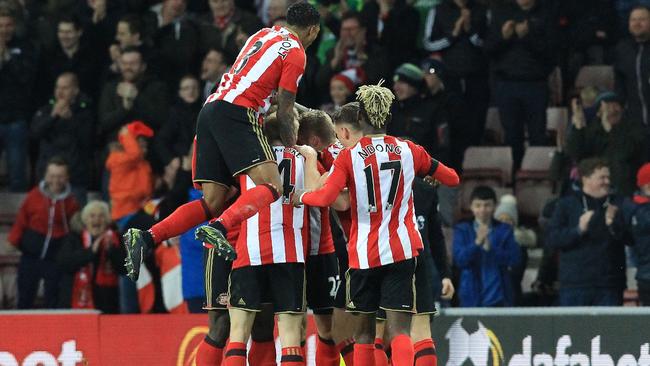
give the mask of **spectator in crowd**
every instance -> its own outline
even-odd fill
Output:
[[[630,37],[621,40],[616,47],[615,76],[616,90],[625,102],[627,115],[630,120],[642,123],[647,129],[650,124],[650,86],[647,81],[650,77],[650,9],[646,6],[635,6],[629,16],[629,29]]]
[[[224,52],[214,48],[209,49],[204,58],[202,64],[200,77],[203,84],[202,89],[201,100],[204,100],[217,88],[223,74],[227,72],[228,68],[228,63]]]
[[[77,76],[73,73],[65,72],[58,77],[55,85],[53,98],[36,112],[31,125],[32,134],[39,140],[39,155],[37,163],[37,171],[40,175],[44,172],[48,159],[53,156],[61,156],[69,165],[70,185],[78,203],[85,204],[86,200],[86,190],[89,184],[91,158],[93,154],[94,118],[90,103],[87,97],[80,93]]]
[[[228,59],[234,60],[239,52],[240,48],[237,38],[243,38],[244,42],[247,37],[260,30],[263,26],[260,20],[254,15],[242,9],[237,8],[234,0],[209,0],[210,12],[201,18],[201,40],[203,49],[216,48],[224,50]]]
[[[33,188],[27,195],[19,211],[15,222],[8,237],[9,242],[20,250],[22,254],[18,267],[18,308],[23,309],[33,308],[40,280],[44,279],[45,299],[44,308],[56,308],[58,300],[60,272],[56,264],[55,259],[64,239],[69,232],[69,220],[80,208],[71,192],[68,180],[68,164],[60,158],[54,157],[48,162],[44,178],[37,187]]]
[[[637,174],[637,185],[639,189],[633,197],[633,204],[626,208],[630,230],[634,240],[632,250],[633,255],[636,262],[637,272],[636,271],[637,288],[640,302],[644,306],[650,306],[650,163],[645,163],[639,170]]]
[[[471,221],[459,223],[454,227],[453,244],[453,253],[454,263],[460,270],[459,294],[460,306],[465,307],[501,307],[514,305],[514,293],[510,273],[510,268],[517,266],[521,263],[520,250],[514,239],[512,226],[493,219],[497,198],[493,189],[485,186],[478,186],[472,192],[470,198],[470,206],[473,216]]]
[[[56,259],[62,274],[59,296],[59,307],[77,309],[96,309],[106,313],[119,313],[118,278],[118,273],[123,265],[124,257],[119,247],[120,243],[118,236],[109,226],[111,222],[111,218],[108,204],[102,201],[90,201],[81,211],[82,231],[70,233],[64,241]]]
[[[614,189],[619,193],[626,196],[631,195],[635,189],[635,172],[644,160],[647,147],[647,139],[643,128],[640,123],[623,117],[622,105],[617,95],[612,92],[605,92],[600,94],[596,101],[598,108],[596,121],[588,124],[582,109],[576,100],[572,101],[573,114],[572,119],[572,128],[567,136],[566,147],[566,153],[576,161],[592,157],[608,157],[608,167],[612,173],[611,182]]]
[[[439,53],[447,69],[447,81],[446,89],[462,96],[467,103],[473,107],[468,110],[471,127],[463,132],[469,134],[468,139],[471,145],[480,145],[485,125],[486,114],[490,99],[490,93],[488,81],[488,64],[483,47],[484,41],[487,31],[487,20],[485,7],[473,0],[445,0],[430,10],[426,21],[423,46],[426,51],[432,53]]]
[[[367,38],[370,43],[379,43],[384,49],[388,50],[389,69],[393,70],[403,63],[416,61],[418,56],[417,52],[418,44],[418,35],[420,20],[419,12],[405,0],[371,0],[365,2],[361,15],[365,25],[367,26]]]
[[[186,13],[186,0],[163,0],[160,12],[156,17],[156,29],[153,35],[153,41],[156,51],[156,57],[160,59],[160,76],[166,83],[169,89],[173,90],[182,76],[195,70],[199,64],[199,51],[200,31],[197,22]]]
[[[527,129],[530,145],[546,145],[546,110],[548,102],[548,93],[547,78],[554,64],[553,56],[555,41],[554,28],[547,10],[543,8],[544,4],[537,0],[517,0],[514,4],[509,3],[495,9],[492,16],[492,20],[485,46],[492,58],[496,82],[495,91],[495,99],[505,132],[506,143],[512,147],[513,153],[514,173],[520,167],[524,152],[524,125]]]
[[[26,167],[28,135],[27,118],[29,118],[32,87],[36,70],[31,47],[25,42],[15,37],[15,28],[16,20],[13,14],[5,10],[0,10],[0,149],[5,149],[9,176],[9,188],[13,191],[25,191],[27,187]]]
[[[341,20],[339,36],[336,46],[327,53],[326,62],[319,68],[316,78],[316,83],[318,90],[327,90],[331,79],[336,74],[349,69],[356,69],[359,74],[361,84],[375,84],[382,78],[386,78],[390,73],[390,68],[387,57],[387,53],[379,46],[366,40],[366,28],[363,23],[359,14],[351,12],[344,15]]]
[[[155,53],[152,47],[145,41],[144,26],[140,17],[134,14],[127,14],[122,17],[116,25],[115,36],[116,43],[111,44],[109,48],[110,63],[108,73],[105,77],[106,80],[112,80],[118,77],[120,73],[119,64],[120,57],[123,50],[131,48],[138,48],[141,52],[145,61],[149,67],[149,69],[155,73],[159,71],[155,57]]]
[[[182,158],[188,153],[193,141],[196,129],[196,119],[204,101],[200,97],[198,80],[194,76],[188,75],[181,79],[178,92],[177,101],[170,107],[169,118],[157,135],[155,141],[155,146],[156,152],[161,163],[174,175],[180,166]]]
[[[121,128],[118,138],[119,142],[110,144],[110,153],[106,162],[106,169],[110,173],[109,190],[112,218],[117,224],[122,233],[128,222],[143,206],[146,200],[150,198],[153,186],[151,166],[145,158],[148,147],[148,139],[154,136],[154,131],[141,121],[134,121]]]
[[[517,204],[517,200],[512,194],[506,194],[501,197],[494,213],[494,219],[512,226],[516,243],[519,245],[520,254],[522,259],[520,265],[512,267],[510,272],[514,293],[514,305],[521,305],[522,301],[522,289],[521,285],[528,262],[528,249],[536,248],[537,242],[537,236],[533,230],[519,225],[519,220]]]
[[[269,0],[265,2],[267,5],[265,19],[263,19],[264,23],[268,26],[272,26],[276,20],[281,18],[285,18],[288,6],[287,0]]]
[[[330,82],[329,88],[330,98],[332,102],[322,105],[320,109],[331,115],[337,111],[340,107],[349,102],[355,91],[358,83],[358,79],[356,70],[353,69],[344,71],[333,76]]]
[[[120,127],[129,122],[137,119],[143,121],[155,130],[161,127],[167,116],[167,96],[165,84],[146,73],[147,65],[140,50],[136,48],[126,48],[120,56],[120,68],[121,78],[107,83],[103,89],[98,110],[98,131],[106,142],[113,138]]]
[[[548,226],[546,247],[559,250],[559,279],[560,285],[559,306],[622,306],[625,283],[625,246],[630,240],[621,207],[622,201],[621,196],[610,194],[610,171],[607,163],[599,158],[591,158],[580,161],[578,168],[582,185],[581,191],[570,194],[560,199],[555,208]]]
[[[39,103],[45,101],[49,96],[49,91],[53,90],[57,77],[64,72],[72,72],[77,75],[80,90],[92,98],[97,98],[99,91],[99,86],[97,74],[99,71],[99,62],[93,49],[92,46],[82,41],[83,30],[79,18],[72,16],[64,16],[58,21],[57,28],[57,35],[58,41],[54,48],[44,52],[40,64],[39,70],[42,74],[39,83],[42,88],[38,88],[44,91],[44,95],[39,99]]]

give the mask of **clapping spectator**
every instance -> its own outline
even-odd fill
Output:
[[[488,82],[488,62],[483,48],[487,30],[486,8],[475,0],[445,0],[430,10],[427,17],[423,46],[427,52],[439,54],[447,69],[447,81],[446,89],[461,96],[472,108],[468,109],[470,124],[464,131],[471,145],[479,145],[483,136],[487,110],[490,99],[490,92]]]
[[[157,135],[155,141],[155,148],[161,163],[166,167],[170,175],[175,176],[176,172],[180,166],[182,159],[190,149],[195,135],[196,127],[196,120],[203,102],[200,96],[198,81],[195,77],[189,75],[182,78],[179,86],[177,99],[170,109],[169,118]]]
[[[362,75],[361,84],[373,84],[378,82],[382,78],[386,78],[391,72],[386,53],[382,48],[366,40],[366,29],[358,13],[346,13],[341,20],[341,26],[339,34],[339,39],[335,47],[328,52],[326,58],[326,62],[322,64],[317,74],[316,81],[319,90],[327,90],[331,79],[336,74],[349,69],[356,69]]]
[[[0,9],[0,146],[6,150],[6,154],[9,177],[9,188],[13,191],[23,191],[27,189],[26,165],[28,133],[27,120],[29,114],[32,90],[35,74],[35,64],[31,48],[28,44],[15,36],[16,18],[6,10]]]
[[[626,107],[627,117],[632,121],[642,123],[647,129],[650,124],[650,86],[647,81],[650,76],[650,8],[643,6],[636,6],[629,15],[629,29],[630,37],[621,40],[617,46],[616,51],[615,73],[616,91],[623,99]]]
[[[63,274],[59,296],[59,307],[77,309],[96,309],[106,313],[118,313],[119,308],[118,285],[118,272],[122,267],[124,258],[119,247],[120,243],[117,233],[110,228],[111,219],[108,204],[102,201],[90,201],[81,212],[81,220],[83,224],[83,230],[79,233],[75,232],[68,235],[57,256],[57,263]]]
[[[546,246],[551,249],[559,249],[559,279],[560,285],[559,306],[621,306],[623,301],[623,290],[626,284],[625,273],[625,245],[631,242],[622,212],[619,208],[623,202],[621,196],[610,194],[610,171],[606,161],[596,158],[582,160],[578,166],[582,186],[581,191],[570,194],[560,199],[555,208],[548,226]]]
[[[527,128],[530,145],[546,145],[546,110],[548,102],[548,93],[547,78],[554,65],[555,26],[551,21],[550,11],[544,8],[550,6],[537,0],[518,0],[513,4],[509,3],[495,9],[492,13],[492,20],[485,47],[491,56],[496,80],[495,98],[505,132],[506,143],[512,147],[514,168],[513,172],[517,172],[523,158],[525,137],[524,128]]]
[[[474,189],[470,197],[470,205],[473,215],[473,220],[457,224],[454,228],[453,244],[454,264],[460,269],[459,298],[461,307],[501,307],[514,305],[514,293],[510,275],[510,268],[517,266],[522,262],[519,247],[515,241],[512,226],[493,219],[496,203],[496,195],[493,189],[485,186],[479,186]]]
[[[9,242],[22,252],[18,269],[18,309],[29,309],[33,307],[39,285],[40,279],[44,279],[45,297],[44,307],[49,308],[56,308],[59,290],[60,272],[56,264],[55,259],[64,239],[69,233],[69,220],[80,208],[71,192],[68,179],[68,164],[60,158],[55,157],[50,159],[47,165],[44,178],[37,187],[33,188],[27,195],[19,211],[15,222],[8,237]]]
[[[112,143],[110,147],[110,153],[106,162],[106,169],[110,173],[109,190],[112,218],[118,225],[121,233],[132,216],[142,208],[146,200],[151,197],[153,186],[151,166],[145,158],[148,147],[148,139],[154,136],[153,130],[140,121],[134,121],[121,128],[117,143]]]
[[[637,122],[624,118],[621,102],[617,95],[612,92],[604,92],[599,95],[595,103],[598,109],[596,121],[587,123],[583,110],[575,98],[572,102],[572,128],[569,132],[566,143],[566,153],[575,161],[593,157],[608,157],[608,167],[612,173],[611,178],[612,186],[618,193],[628,196],[632,194],[635,188],[635,172],[644,160],[647,147],[647,139],[642,126]]]
[[[48,159],[53,156],[60,156],[68,162],[70,179],[73,193],[80,204],[86,204],[86,190],[89,184],[90,166],[93,149],[94,118],[88,98],[80,93],[77,76],[73,73],[65,72],[58,77],[55,85],[53,98],[44,106],[37,111],[32,121],[31,129],[34,136],[39,142],[39,155],[37,163],[37,171],[40,175],[44,172]]]
[[[167,96],[165,84],[146,73],[147,65],[140,50],[136,48],[128,48],[123,50],[120,59],[120,68],[121,78],[107,83],[103,89],[98,110],[99,123],[98,130],[106,142],[113,138],[120,127],[129,122],[136,119],[141,120],[154,129],[158,129],[163,123],[167,116]]]

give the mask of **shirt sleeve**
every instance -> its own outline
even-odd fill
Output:
[[[339,194],[347,185],[348,179],[347,179],[349,170],[347,166],[343,161],[345,159],[337,159],[334,163],[324,184],[320,189],[303,194],[302,199],[301,199],[303,203],[310,206],[323,207],[328,207],[335,201]]]
[[[295,94],[297,91],[298,86],[305,70],[306,62],[306,57],[304,51],[300,48],[291,48],[282,63],[282,71],[279,83],[279,87]]]

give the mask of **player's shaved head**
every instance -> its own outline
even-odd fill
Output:
[[[319,138],[323,143],[330,144],[334,142],[336,138],[336,133],[331,118],[325,112],[318,110],[304,112],[300,117],[299,122],[298,139],[303,143],[307,143],[310,137],[315,136]]]

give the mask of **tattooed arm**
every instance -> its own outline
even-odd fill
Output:
[[[283,144],[288,147],[296,145],[297,133],[297,127],[295,123],[293,110],[295,102],[295,94],[292,93],[282,88],[280,88],[278,92],[278,105],[277,118],[279,122],[281,131],[280,132],[280,136]]]

